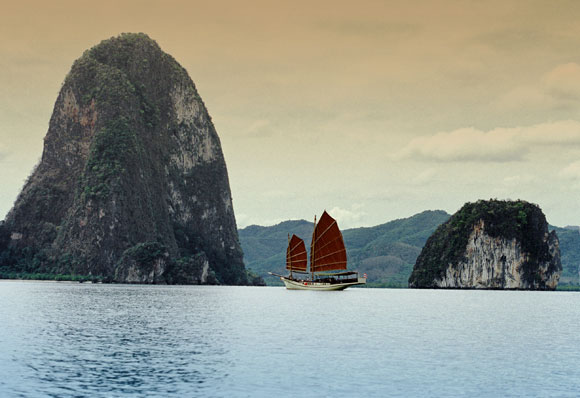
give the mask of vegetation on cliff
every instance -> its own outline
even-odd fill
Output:
[[[0,271],[15,273],[40,273],[54,275],[93,275],[109,280],[155,283],[202,283],[247,284],[248,280],[239,244],[226,167],[219,138],[204,104],[186,71],[145,34],[123,34],[105,41],[87,51],[73,64],[56,101],[45,142],[42,160],[27,182],[0,230]]]
[[[493,238],[500,238],[508,241],[515,239],[520,243],[522,251],[527,254],[527,260],[523,263],[520,271],[525,282],[531,285],[541,284],[540,276],[537,271],[539,263],[550,262],[551,256],[546,237],[548,230],[546,219],[540,208],[536,205],[521,200],[515,201],[491,200],[487,201],[481,200],[474,203],[467,203],[446,222],[438,227],[436,231],[430,236],[417,260],[409,280],[409,284],[418,287],[436,287],[436,281],[443,278],[447,268],[458,264],[465,259],[468,240],[476,225],[482,221],[485,226],[485,233]],[[555,272],[556,263],[551,263],[548,272]]]

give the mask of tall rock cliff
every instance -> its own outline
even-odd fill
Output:
[[[85,275],[100,275],[116,281],[156,283],[208,283],[243,284],[247,282],[236,226],[226,167],[219,139],[210,117],[192,81],[184,69],[145,34],[123,34],[103,42],[87,51],[73,65],[58,95],[45,140],[41,162],[30,176],[2,228],[9,236],[4,245],[3,265],[31,272],[70,273]]]
[[[557,285],[562,270],[558,237],[554,231],[548,233],[548,225],[544,215],[538,206],[524,201],[506,201],[490,200],[466,204],[445,223],[438,228],[428,240],[417,260],[409,280],[409,288],[463,288],[498,289],[553,290]]]

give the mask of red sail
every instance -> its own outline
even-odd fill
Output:
[[[345,270],[347,267],[347,261],[346,250],[342,235],[335,220],[324,211],[314,230],[313,234],[311,250],[311,271],[316,272],[338,270]]]
[[[293,271],[297,271],[306,272],[307,266],[307,254],[304,241],[300,238],[293,234],[287,249],[286,260],[286,269]]]

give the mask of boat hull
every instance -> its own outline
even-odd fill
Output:
[[[357,281],[343,282],[330,283],[326,282],[300,281],[295,280],[284,277],[280,277],[287,289],[292,290],[302,290],[325,291],[336,291],[343,290],[349,287],[358,285],[362,285],[366,284],[366,278],[358,278]]]

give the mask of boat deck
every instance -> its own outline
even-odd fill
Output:
[[[282,276],[280,278],[284,283],[287,289],[292,290],[318,290],[322,291],[339,290],[343,290],[351,286],[361,285],[366,284],[366,278],[333,279],[329,278],[310,280],[299,280]]]

